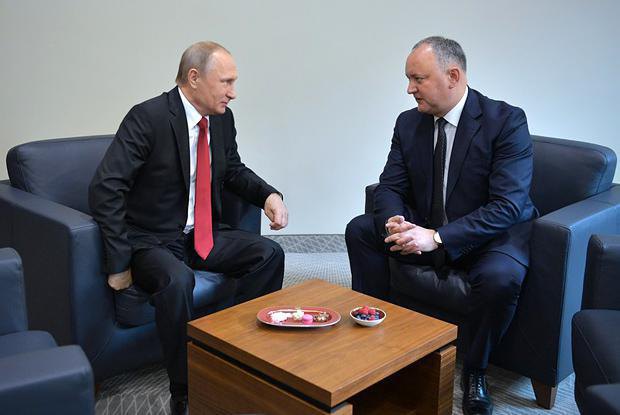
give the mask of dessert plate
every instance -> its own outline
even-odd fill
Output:
[[[274,306],[261,309],[257,314],[257,319],[265,324],[280,327],[288,327],[311,328],[331,326],[339,322],[341,318],[340,314],[334,310],[329,308],[323,307],[306,306],[302,307],[286,306]],[[297,312],[299,315],[312,316],[311,322],[307,316],[300,319],[295,319],[293,315]]]

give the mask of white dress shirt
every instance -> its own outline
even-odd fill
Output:
[[[444,207],[446,203],[446,193],[450,159],[456,132],[458,125],[468,94],[468,87],[466,87],[465,93],[458,103],[443,117],[447,122],[444,128],[446,135],[446,148],[444,172],[443,179],[444,177],[443,189]],[[438,126],[437,121],[440,117],[434,117],[435,124],[434,127],[434,146],[436,146],[438,134]]]
[[[194,228],[194,215],[195,193],[196,175],[197,153],[197,145],[199,132],[199,128],[198,124],[201,120],[202,116],[184,95],[180,88],[178,88],[182,103],[185,111],[189,135],[189,157],[190,155],[189,195],[187,217],[186,225],[184,229],[184,233],[188,233]],[[207,143],[210,143],[210,121],[207,133]],[[209,153],[211,159],[211,151],[209,147]],[[209,121],[209,116],[206,116],[207,121]]]

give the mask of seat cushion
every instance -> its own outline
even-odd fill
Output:
[[[572,328],[573,361],[576,379],[583,388],[593,385],[599,384],[620,383],[620,330],[620,311],[614,310],[605,310],[589,309],[580,311],[573,317]]]
[[[25,331],[17,332],[0,336],[0,358],[2,358],[23,353],[46,349],[52,348],[57,346],[55,341],[49,332],[41,331],[36,331]]]
[[[236,279],[226,277],[222,274],[203,271],[194,271],[195,279],[195,286],[193,291],[194,303],[194,310],[199,310],[220,309],[232,305],[237,283]],[[121,291],[115,292],[115,303],[116,321],[122,325],[134,327],[149,323],[155,320],[155,309],[150,303],[150,295],[133,284],[131,287]]]
[[[464,271],[451,269],[440,279],[432,266],[421,266],[403,263],[391,258],[389,262],[390,270],[390,291],[399,297],[405,296],[416,302],[431,305],[456,314],[466,314],[467,298],[470,292],[470,287],[466,280],[466,275]]]

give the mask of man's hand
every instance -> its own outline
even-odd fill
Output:
[[[393,252],[399,252],[403,255],[407,255],[413,253],[420,255],[423,252],[429,252],[439,248],[433,237],[435,231],[431,229],[427,229],[417,225],[411,224],[413,227],[407,230],[391,234],[385,239],[385,243],[395,243],[390,249]]]
[[[282,229],[286,227],[288,223],[288,212],[286,207],[280,195],[276,193],[272,193],[267,198],[264,205],[264,209],[265,215],[269,218],[270,222],[270,229],[274,230],[278,230]]]
[[[119,273],[113,274],[108,275],[108,285],[112,288],[117,291],[128,288],[132,284],[132,280],[131,269],[127,269],[127,270]]]
[[[387,235],[392,235],[396,233],[404,232],[408,230],[412,229],[416,226],[409,222],[405,221],[404,217],[400,215],[396,215],[389,218],[386,223],[385,227]]]

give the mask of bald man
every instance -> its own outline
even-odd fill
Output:
[[[225,48],[214,42],[199,42],[190,46],[182,55],[176,80],[177,86],[168,92],[133,107],[125,117],[91,184],[89,193],[91,212],[101,228],[109,286],[120,291],[134,283],[150,294],[156,311],[156,325],[163,348],[170,385],[172,414],[187,413],[187,379],[186,324],[192,317],[193,305],[194,269],[220,272],[230,277],[244,277],[244,284],[235,301],[241,302],[282,288],[284,255],[279,245],[269,239],[222,224],[222,192],[224,187],[264,210],[272,229],[279,230],[287,226],[288,214],[280,193],[243,164],[238,153],[233,115],[227,104],[236,97],[237,70],[233,57]]]

